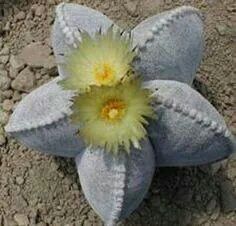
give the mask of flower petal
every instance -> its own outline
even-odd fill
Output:
[[[192,7],[183,6],[160,14],[149,18],[142,22],[132,30],[134,40],[134,44],[139,46],[140,53],[138,59],[135,64],[135,66],[140,74],[143,75],[145,80],[159,79],[174,80],[191,84],[194,78],[198,66],[202,58],[203,46],[203,26],[200,14],[198,10]]]
[[[74,95],[74,93],[70,91],[65,91],[56,83],[62,79],[59,77],[38,88],[25,97],[17,106],[5,128],[6,132],[18,139],[27,146],[38,150],[44,152],[61,156],[75,157],[83,146],[82,142],[75,133],[77,132],[78,128],[70,124],[68,117],[71,113],[70,107],[72,104],[71,99]]]
[[[64,55],[68,53],[70,49],[77,48],[81,39],[80,31],[86,31],[89,35],[94,36],[95,33],[101,29],[101,31],[105,31],[114,23],[103,14],[97,11],[87,7],[77,4],[68,4],[62,3],[57,6],[56,11],[56,19],[54,23],[52,35],[52,43],[55,56],[58,63],[58,69],[60,75],[66,77],[67,74],[63,67],[64,59]]]
[[[148,87],[154,91],[153,95],[155,99],[155,111],[157,115],[157,121],[151,121],[148,130],[148,134],[155,149],[157,166],[179,166],[196,165],[209,163],[226,158],[233,152],[235,140],[227,128],[223,118],[211,104],[197,92],[187,85],[183,83],[172,81],[156,80],[154,81],[146,82],[144,86]]]
[[[101,149],[94,150],[86,149],[76,157],[76,162],[82,188],[88,201],[94,209],[107,225],[112,225],[116,222],[126,217],[137,208],[142,201],[150,185],[155,168],[155,162],[153,150],[148,140],[142,142],[142,150],[131,150],[130,156],[122,152],[120,155],[113,155],[108,152]]]

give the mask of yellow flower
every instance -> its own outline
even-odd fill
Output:
[[[67,57],[65,67],[69,73],[69,77],[60,83],[64,86],[64,88],[78,91],[82,93],[90,90],[91,86],[112,86],[125,81],[129,77],[131,68],[130,64],[131,64],[135,56],[135,52],[132,48],[132,43],[130,37],[122,35],[118,30],[116,33],[112,27],[104,34],[100,32],[96,33],[94,38],[90,37],[86,32],[82,33],[82,40],[80,45],[78,49],[76,49]]]
[[[121,84],[111,87],[106,86],[102,87],[92,87],[90,92],[81,94],[75,98],[73,106],[72,122],[81,125],[80,134],[89,145],[97,147],[102,147],[111,152],[116,153],[118,152],[120,146],[125,148],[123,149],[129,152],[131,143],[137,148],[139,148],[139,141],[146,136],[146,131],[144,126],[147,122],[146,117],[150,117],[154,114],[152,108],[150,105],[150,94],[148,90],[142,88],[139,81],[132,80],[132,81]]]

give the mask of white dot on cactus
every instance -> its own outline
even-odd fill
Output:
[[[196,121],[200,123],[201,122],[203,121],[203,118],[201,114],[199,112],[196,117]]]
[[[65,34],[69,34],[67,33],[71,30],[67,27],[64,27],[63,29],[63,33]]]
[[[153,26],[155,27],[151,27],[153,28],[151,29],[154,34],[158,33],[158,27],[157,26]]]
[[[148,32],[147,37],[147,41],[152,41],[154,38],[154,36],[152,32]]]
[[[209,126],[210,124],[210,120],[206,117],[204,117],[203,120],[203,125],[205,126]]]
[[[173,100],[169,99],[168,99],[164,101],[164,106],[168,107],[166,108],[171,108],[173,103]]]
[[[223,127],[221,126],[219,126],[216,131],[217,134],[219,134],[223,132]]]
[[[230,133],[228,129],[227,128],[224,134],[225,137],[230,137]]]
[[[187,116],[189,114],[189,110],[187,106],[184,106],[182,110],[183,115]]]
[[[191,109],[189,113],[189,116],[194,119],[196,116],[197,115],[197,111],[195,109]]]
[[[214,131],[215,130],[216,130],[218,125],[217,124],[215,121],[212,121],[211,124],[210,129]]]
[[[175,108],[174,106],[174,111],[179,112],[181,112],[183,108],[180,104],[176,104]]]
[[[172,23],[173,23],[173,19],[174,18],[170,17],[168,19],[167,17],[167,22]]]

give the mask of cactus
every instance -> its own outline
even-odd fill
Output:
[[[73,113],[72,105],[77,92],[73,90],[64,90],[61,85],[66,79],[70,78],[70,74],[65,65],[67,58],[74,50],[79,48],[84,32],[93,39],[97,32],[104,33],[113,25],[114,29],[120,30],[111,20],[99,12],[80,5],[61,3],[56,10],[56,19],[53,27],[52,38],[55,57],[58,64],[59,77],[36,89],[22,100],[18,105],[5,128],[6,132],[15,137],[27,146],[43,152],[66,157],[74,157],[83,190],[90,204],[106,224],[110,226],[123,219],[133,212],[142,201],[151,183],[155,167],[166,166],[184,166],[211,163],[228,157],[235,148],[235,139],[227,128],[223,119],[217,111],[207,100],[194,90],[191,87],[197,68],[202,58],[203,46],[203,27],[202,16],[197,9],[185,6],[165,12],[147,19],[135,27],[131,32],[133,40],[132,44],[137,50],[137,55],[132,64],[135,71],[144,81],[141,86],[152,93],[152,105],[156,118],[148,119],[148,126],[145,125],[148,137],[141,140],[139,148],[131,145],[129,152],[120,151],[115,155],[102,147],[94,147],[88,146],[77,132],[81,129],[81,125],[70,120]]]

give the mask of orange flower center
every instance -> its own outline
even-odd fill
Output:
[[[94,68],[94,72],[96,83],[96,85],[100,86],[101,85],[107,85],[111,84],[115,77],[115,71],[112,66],[108,63],[97,63]]]
[[[101,117],[105,120],[109,122],[115,122],[121,119],[123,116],[125,112],[125,108],[126,108],[125,104],[122,100],[114,99],[109,99],[104,105],[101,111]]]

